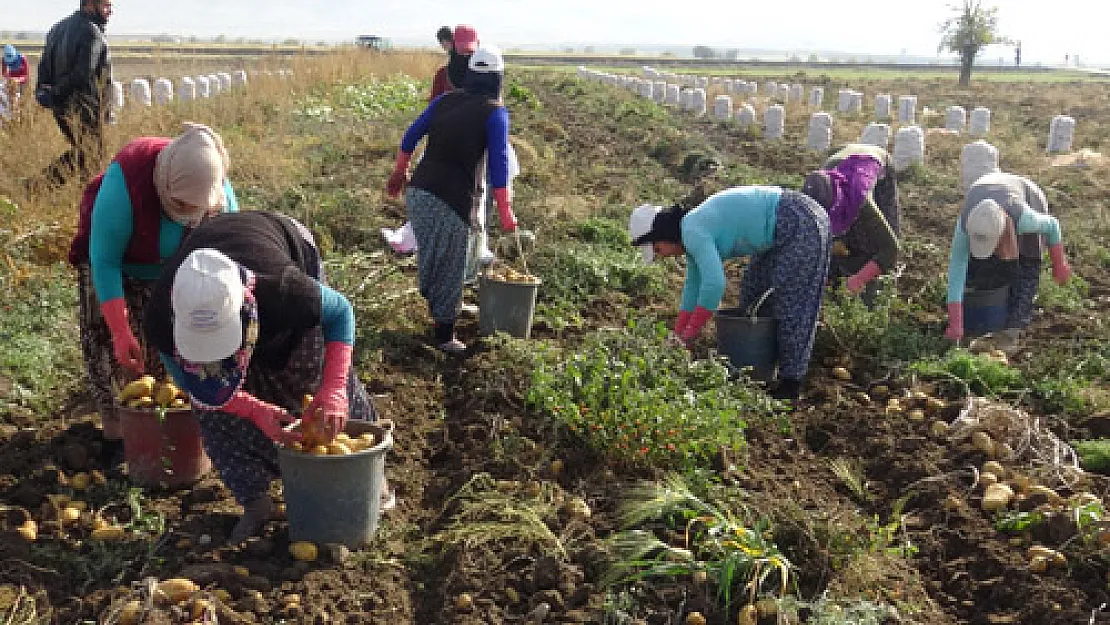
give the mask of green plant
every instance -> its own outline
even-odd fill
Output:
[[[541,349],[534,369],[528,399],[530,406],[552,416],[577,437],[612,460],[631,466],[655,466],[688,470],[704,465],[718,453],[742,449],[747,420],[771,417],[778,404],[746,379],[732,380],[726,364],[719,360],[692,360],[686,350],[666,344],[668,329],[662,324],[631,321],[625,330],[599,332],[588,337],[580,349],[570,354]]]
[[[399,113],[413,113],[424,105],[425,84],[403,75],[396,75],[384,80],[372,77],[365,82],[352,84],[342,82],[318,87],[298,104],[295,113],[302,117],[328,123],[337,121],[337,115],[347,115],[358,121],[365,121]]]
[[[596,217],[587,219],[577,224],[575,231],[576,238],[587,243],[605,244],[617,248],[626,247],[631,243],[626,229],[621,223],[614,219]]]
[[[828,462],[831,471],[859,502],[866,503],[870,498],[862,465],[859,461],[843,458],[837,458]]]
[[[1043,513],[1035,511],[1028,512],[1016,511],[1008,511],[998,516],[994,523],[995,529],[1001,532],[1009,534],[1020,534],[1044,522],[1045,518]]]
[[[1072,445],[1079,457],[1081,465],[1084,470],[1103,474],[1110,474],[1110,439],[1095,439],[1089,440],[1074,441]]]
[[[882,362],[903,363],[942,353],[948,346],[940,332],[923,331],[914,319],[915,308],[899,297],[893,285],[884,284],[870,307],[859,297],[842,290],[828,295],[822,308],[821,316],[823,323],[818,335],[822,345],[836,352],[847,351],[855,355],[874,358]]]
[[[962,349],[955,349],[939,358],[930,358],[918,361],[910,365],[910,370],[927,378],[946,380],[956,380],[971,392],[981,395],[987,394],[996,395],[1019,391],[1025,388],[1024,379],[1020,371],[987,355],[974,354]]]
[[[527,107],[534,110],[541,110],[542,104],[532,89],[521,84],[511,80],[505,91],[505,96],[506,100],[515,104]]]
[[[801,622],[801,614],[808,612],[807,624],[822,625],[881,625],[899,618],[899,612],[893,607],[884,603],[863,600],[846,603],[823,596],[816,601],[808,602],[792,597],[786,597],[779,601],[779,615],[786,618],[786,622]]]
[[[1046,265],[1041,275],[1037,293],[1037,303],[1045,308],[1065,312],[1074,312],[1085,310],[1089,305],[1089,295],[1090,287],[1088,282],[1080,276],[1074,276],[1064,285],[1057,284],[1051,274],[1051,268]]]
[[[657,578],[685,577],[701,571],[716,583],[719,598],[727,610],[738,592],[747,591],[749,601],[754,601],[769,581],[778,582],[770,587],[780,597],[785,594],[793,579],[794,568],[773,541],[769,524],[765,519],[753,517],[746,509],[737,513],[719,508],[695,495],[680,476],[671,475],[661,483],[649,483],[633,488],[621,506],[621,527],[638,528],[650,522],[655,528],[681,532],[681,545],[670,544],[659,539],[654,531],[639,529],[626,529],[608,540],[614,556],[613,565],[603,578],[603,583],[609,584]]]

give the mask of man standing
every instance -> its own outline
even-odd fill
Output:
[[[454,88],[448,79],[447,68],[447,64],[444,64],[438,69],[433,78],[431,92],[429,98],[429,103],[440,95]],[[437,32],[437,40],[440,46],[446,54],[450,55],[454,48],[453,39],[453,32],[451,28],[447,26],[443,26]]]
[[[75,172],[85,176],[99,167],[103,152],[102,128],[107,111],[106,96],[111,79],[111,64],[104,31],[112,10],[112,0],[81,0],[80,8],[68,17],[55,24],[48,33],[39,63],[35,96],[40,104],[52,110],[58,125],[71,147],[44,171],[48,184],[63,185]]]

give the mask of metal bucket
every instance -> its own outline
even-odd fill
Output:
[[[192,485],[211,468],[211,463],[204,450],[198,422],[190,409],[178,410],[167,410],[162,419],[151,409],[137,409],[120,406],[118,410],[123,437],[124,453],[129,479],[142,486],[176,488]]]
[[[353,438],[370,431],[378,442],[374,447],[342,456],[313,455],[282,448],[278,451],[290,537],[294,541],[308,541],[320,544],[343,544],[354,549],[369,542],[379,527],[386,455],[393,445],[393,428],[390,422],[374,423],[352,420],[347,423],[345,432]]]
[[[738,368],[751,368],[753,378],[768,381],[774,378],[778,356],[777,333],[777,322],[774,318],[757,316],[760,309],[774,289],[769,289],[748,313],[738,308],[720,310],[715,314],[718,352],[729,358],[732,365]]]
[[[992,289],[982,289],[966,288],[964,294],[964,323],[965,335],[969,337],[976,337],[995,332],[1005,329],[1009,311],[1008,307],[1010,288],[1008,284]]]
[[[529,339],[539,284],[527,284],[502,281],[484,275],[479,278],[479,332],[483,335],[490,335],[499,331],[518,338]]]

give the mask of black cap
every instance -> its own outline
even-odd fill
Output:
[[[439,42],[448,42],[453,41],[453,31],[451,27],[447,26],[441,26],[437,31],[436,35]]]

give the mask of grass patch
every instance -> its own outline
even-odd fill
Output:
[[[974,354],[962,349],[955,349],[938,358],[930,358],[918,361],[910,365],[909,370],[926,378],[959,383],[965,388],[978,395],[987,395],[998,396],[1022,391],[1027,388],[1024,377],[1020,371],[987,355]]]

